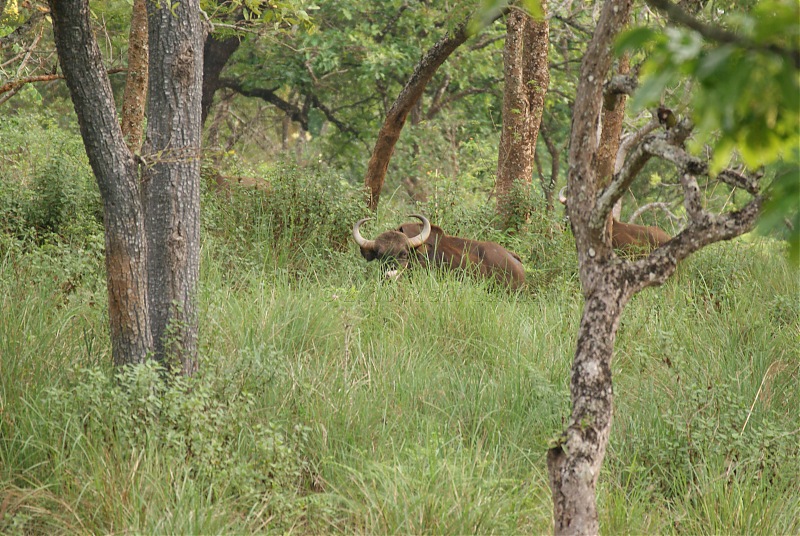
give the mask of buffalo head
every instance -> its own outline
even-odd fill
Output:
[[[363,218],[356,222],[353,228],[353,238],[360,248],[361,255],[368,261],[377,260],[383,263],[389,264],[401,269],[407,267],[411,258],[416,255],[416,249],[423,245],[430,235],[431,231],[431,224],[423,215],[410,215],[423,223],[421,231],[416,236],[410,237],[398,230],[391,230],[384,232],[372,240],[366,239],[360,233],[360,225],[372,218]],[[390,277],[396,277],[399,273],[398,269],[388,270],[386,275]]]

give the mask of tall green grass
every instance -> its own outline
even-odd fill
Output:
[[[165,383],[161,374],[139,367],[112,379],[100,261],[95,254],[65,250],[61,257],[43,255],[38,248],[4,247],[0,260],[0,533],[139,533],[544,533],[551,528],[551,503],[545,461],[548,440],[559,433],[569,416],[569,375],[582,301],[573,270],[558,268],[574,255],[563,237],[553,238],[552,260],[537,272],[540,236],[515,236],[514,243],[537,245],[521,252],[533,277],[527,290],[513,295],[473,278],[418,270],[390,283],[362,260],[347,238],[355,209],[348,206],[305,220],[253,192],[228,200],[207,197],[201,276],[201,374],[190,381]],[[601,526],[608,533],[740,534],[788,534],[800,532],[800,505],[796,484],[800,476],[800,394],[795,387],[800,373],[800,310],[797,269],[787,265],[774,244],[738,242],[717,245],[689,259],[667,285],[635,296],[623,315],[613,365],[616,392],[614,426],[599,491]],[[465,217],[464,232],[484,233]],[[403,216],[386,213],[380,222]]]

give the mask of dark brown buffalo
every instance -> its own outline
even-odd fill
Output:
[[[440,227],[431,224],[423,215],[412,215],[423,223],[405,223],[396,229],[384,232],[373,240],[363,238],[359,230],[360,226],[370,218],[361,219],[354,225],[353,236],[361,251],[362,256],[368,261],[377,260],[396,267],[386,272],[388,277],[397,277],[401,269],[407,268],[412,260],[424,265],[454,269],[468,269],[475,266],[483,277],[491,278],[512,289],[519,289],[525,282],[525,273],[519,256],[492,242],[479,241],[446,235]]]
[[[650,226],[645,226],[621,222],[615,218],[612,218],[611,227],[612,248],[633,253],[641,251],[648,251],[659,247],[671,239],[670,235],[658,227]],[[562,204],[566,204],[565,187],[559,193],[559,200]]]

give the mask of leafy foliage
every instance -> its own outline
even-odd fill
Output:
[[[635,29],[623,36],[617,46],[620,51],[646,48],[649,52],[643,71],[645,80],[632,102],[635,108],[658,103],[666,87],[675,85],[688,75],[697,82],[691,92],[692,117],[697,127],[696,144],[712,143],[715,148],[715,162],[720,168],[728,160],[734,147],[740,152],[746,164],[753,168],[775,161],[780,156],[791,156],[790,152],[800,141],[800,74],[796,65],[777,50],[800,51],[800,5],[793,1],[769,0],[758,3],[750,13],[736,13],[728,18],[741,37],[738,43],[711,43],[694,30],[670,27],[661,32],[646,28]]]
[[[750,169],[767,166],[766,172],[775,177],[762,229],[773,230],[784,227],[784,219],[791,221],[790,254],[796,262],[800,257],[800,119],[800,74],[797,63],[800,56],[800,5],[793,0],[762,0],[748,12],[734,11],[723,21],[735,32],[736,38],[722,43],[708,40],[694,30],[670,27],[662,31],[649,28],[636,28],[621,37],[617,45],[619,51],[646,51],[647,55],[642,71],[644,80],[632,102],[636,109],[662,101],[665,91],[692,80],[691,88],[681,105],[689,105],[692,118],[697,128],[692,144],[697,152],[706,144],[714,148],[713,167],[719,169],[726,165],[735,151]]]
[[[102,207],[99,192],[80,141],[68,133],[56,128],[56,121],[47,113],[33,112],[0,117],[0,154],[6,163],[0,170],[0,229],[19,237],[30,237],[40,240],[52,233],[66,239],[82,242],[88,235],[100,232],[102,220]],[[41,151],[34,151],[33,147],[42,147]]]
[[[715,476],[728,482],[756,473],[770,485],[783,489],[791,488],[800,476],[798,444],[792,432],[787,430],[780,414],[759,412],[752,416],[749,401],[745,400],[737,386],[731,383],[717,383],[713,385],[691,384],[684,387],[685,394],[680,400],[666,401],[661,414],[661,422],[655,428],[639,430],[629,441],[632,452],[628,454],[627,459],[636,459],[636,466],[649,485],[669,499],[680,497],[686,490],[686,480],[694,480],[705,468],[720,472]]]
[[[171,376],[154,362],[121,369],[112,378],[99,368],[78,370],[75,383],[52,388],[30,410],[38,419],[22,426],[31,426],[29,432],[47,440],[53,449],[42,450],[17,434],[8,438],[21,458],[38,459],[67,476],[61,485],[66,487],[93,480],[93,458],[101,451],[121,471],[132,469],[131,463],[162,468],[164,477],[177,486],[189,479],[209,500],[235,504],[250,523],[258,523],[268,518],[273,527],[290,527],[301,513],[302,498],[297,494],[309,469],[304,453],[308,430],[299,426],[286,431],[267,421],[253,421],[254,395],[246,392],[229,393],[205,379]],[[18,521],[13,518],[0,521],[5,528]]]

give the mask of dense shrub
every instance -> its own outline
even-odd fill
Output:
[[[664,409],[660,426],[650,430],[642,430],[630,439],[637,453],[638,463],[649,469],[644,477],[667,497],[673,497],[682,493],[686,479],[692,479],[702,467],[711,464],[721,472],[716,477],[729,481],[743,475],[748,478],[757,473],[767,482],[780,488],[794,485],[800,477],[800,466],[797,461],[800,449],[791,431],[787,431],[779,415],[761,412],[751,414],[750,401],[744,400],[736,384],[717,384],[711,385],[690,385],[685,399],[674,407]]]
[[[204,229],[215,236],[222,247],[234,247],[237,255],[251,264],[260,265],[266,261],[271,265],[294,269],[318,267],[332,255],[348,250],[351,242],[351,230],[355,221],[365,215],[366,210],[361,189],[351,184],[335,173],[304,171],[292,165],[285,164],[270,168],[262,173],[267,190],[233,187],[227,196],[210,189],[204,197],[203,214]]]
[[[82,237],[83,233],[92,231],[92,223],[102,223],[102,205],[99,192],[90,169],[77,152],[83,151],[82,147],[69,147],[65,144],[62,151],[48,160],[33,178],[32,193],[26,212],[26,224],[41,233],[52,233],[68,236]]]
[[[25,241],[39,243],[54,239],[50,234],[70,242],[82,244],[101,233],[102,207],[99,191],[87,160],[81,139],[77,134],[56,127],[55,119],[44,112],[0,117],[0,153],[4,163],[0,168],[0,231]]]
[[[303,481],[310,470],[304,452],[308,430],[300,425],[285,430],[265,419],[254,419],[255,397],[247,392],[225,393],[222,377],[217,385],[208,379],[173,377],[153,362],[126,367],[112,377],[99,368],[78,370],[75,382],[49,389],[39,401],[31,401],[31,414],[36,416],[29,422],[17,422],[17,436],[7,438],[18,452],[17,456],[33,463],[39,459],[41,471],[53,471],[60,475],[60,486],[68,486],[96,478],[96,470],[111,461],[106,489],[114,489],[115,500],[124,503],[135,493],[146,493],[127,475],[136,473],[136,465],[162,466],[164,478],[176,486],[185,486],[186,479],[191,481],[200,498],[218,503],[229,503],[249,523],[264,524],[276,529],[292,526],[303,513]],[[76,506],[80,510],[93,511],[104,499],[89,490]],[[0,531],[9,529],[20,521],[12,512],[0,524]],[[25,440],[25,431],[47,440],[47,445],[31,444]],[[156,497],[144,497],[154,511],[169,511],[169,504],[151,504]],[[26,515],[22,519],[33,524],[22,531],[40,526],[37,516]]]
[[[254,217],[257,225],[261,225],[270,230],[276,243],[306,244],[320,246],[338,250],[346,249],[350,240],[350,230],[354,222],[364,213],[362,192],[338,175],[327,172],[311,175],[307,172],[291,166],[282,166],[267,173],[267,179],[271,185],[270,192],[254,203]]]

